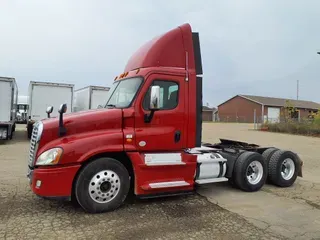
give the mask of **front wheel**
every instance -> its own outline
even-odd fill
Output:
[[[123,203],[127,196],[130,186],[130,178],[127,170],[121,162],[111,158],[100,158],[88,164],[82,169],[77,178],[74,191],[77,201],[84,210],[91,213],[97,213],[111,211],[116,209]]]
[[[28,139],[31,139],[32,135],[33,125],[31,124],[27,124],[27,135]]]
[[[261,154],[254,152],[247,151],[241,154],[237,160],[234,167],[234,172],[233,176],[235,185],[239,188],[244,191],[251,192],[258,191],[264,184],[266,180],[267,176],[267,166],[265,161]]]

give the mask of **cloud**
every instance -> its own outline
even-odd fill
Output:
[[[1,53],[0,64],[0,75],[16,77],[21,95],[26,94],[28,85],[31,80],[75,83],[77,89],[91,84],[110,86],[115,75],[121,73],[131,54],[146,41],[155,36],[186,22],[190,22],[194,30],[200,32],[200,36],[204,73],[204,102],[216,105],[239,93],[245,93],[283,97],[296,97],[296,79],[300,80],[300,98],[319,101],[318,94],[320,71],[320,56],[315,53],[320,50],[320,31],[318,30],[320,1],[278,1],[272,0],[256,1],[252,0],[232,1],[177,1],[106,1],[98,0],[86,1],[58,0],[52,1],[30,0],[3,0],[0,4]]]

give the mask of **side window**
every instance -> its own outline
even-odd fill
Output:
[[[160,110],[168,110],[176,108],[178,104],[179,88],[179,86],[177,82],[164,80],[154,80],[150,87],[149,88],[144,98],[143,103],[143,109],[148,110],[149,108],[150,100],[150,96],[151,86],[155,85],[160,87]]]

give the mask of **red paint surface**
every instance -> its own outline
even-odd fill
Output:
[[[60,165],[81,162],[99,153],[108,152],[115,152],[123,151],[122,109],[103,109],[101,110],[88,111],[80,113],[68,114],[64,116],[64,121],[67,132],[66,136],[58,139],[58,121],[53,119],[43,121],[44,127],[44,131],[41,139],[37,156],[46,150],[55,147],[62,147],[64,151],[62,156],[58,164]]]
[[[51,197],[64,197],[71,196],[72,185],[74,177],[75,177],[76,173],[80,167],[80,165],[73,166],[67,166],[56,168],[58,167],[50,168],[39,168],[34,170],[32,184],[31,188],[34,193],[40,196]],[[40,188],[36,188],[36,181],[40,179],[42,183]]]
[[[166,152],[181,152],[183,148],[191,148],[195,146],[196,126],[196,81],[194,55],[191,28],[189,24],[185,24],[154,39],[143,46],[132,56],[125,67],[126,77],[140,76],[144,78],[143,84],[132,104],[128,109],[101,109],[69,114],[64,114],[64,123],[67,130],[66,136],[58,138],[58,118],[44,120],[44,129],[37,156],[46,150],[55,147],[62,147],[64,151],[58,164],[59,168],[36,169],[34,173],[34,183],[37,177],[42,178],[45,184],[43,190],[32,189],[38,194],[44,196],[55,196],[70,195],[72,181],[78,168],[68,166],[80,163],[99,153],[126,151],[132,162],[135,174],[135,194],[147,194],[181,190],[189,190],[193,189],[196,166],[196,157],[183,153],[183,161],[187,164],[183,165],[155,166],[149,167],[144,164],[144,152],[151,152],[157,153]],[[167,80],[173,80],[179,82],[179,105],[176,109],[155,112],[154,117],[151,123],[144,123],[144,114],[150,112],[142,109],[142,101],[151,83],[154,79]],[[148,184],[163,181],[184,181],[189,182],[190,186],[179,187],[164,189],[148,189]],[[181,138],[178,143],[174,143],[174,134],[176,130],[181,130]],[[144,140],[147,145],[143,147],[138,144]],[[184,80],[188,73],[188,81]],[[132,139],[128,139],[128,135],[132,135]],[[188,52],[188,59],[185,57]]]
[[[132,162],[135,174],[135,194],[139,195],[148,194],[154,194],[164,192],[171,192],[186,190],[192,190],[194,187],[194,178],[196,167],[196,156],[188,154],[182,153],[182,158],[186,165],[178,165],[156,166],[149,166],[145,165],[144,160],[144,154],[135,152],[133,153],[128,153],[129,156]],[[145,186],[147,186],[151,183],[162,182],[166,182],[169,181],[185,181],[191,184],[188,186],[176,187],[172,187],[165,189],[150,189],[152,188],[145,189]]]
[[[186,68],[186,52],[188,52],[188,63],[190,71],[195,68],[192,37],[191,26],[188,24],[184,24],[155,38],[141,46],[131,57],[127,63],[125,68],[125,72],[140,68],[157,67]]]
[[[138,151],[148,152],[151,151],[179,151],[186,146],[187,134],[185,127],[187,126],[186,115],[185,113],[186,109],[184,96],[186,89],[185,91],[184,77],[180,74],[174,74],[168,75],[155,73],[150,75],[149,75],[136,101],[135,110],[136,114],[135,123],[135,140]],[[152,83],[155,79],[160,80],[176,81],[179,85],[179,104],[175,109],[169,110],[160,110],[155,112],[152,120],[149,124],[144,122],[144,115],[151,112],[148,110],[143,110],[142,103],[146,94]],[[180,141],[176,143],[174,140],[176,130],[181,132],[181,137]],[[146,146],[140,147],[139,144],[140,140],[146,142]]]

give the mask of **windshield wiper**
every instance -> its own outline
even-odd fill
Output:
[[[116,105],[112,104],[108,104],[105,106],[109,107],[116,108]]]

